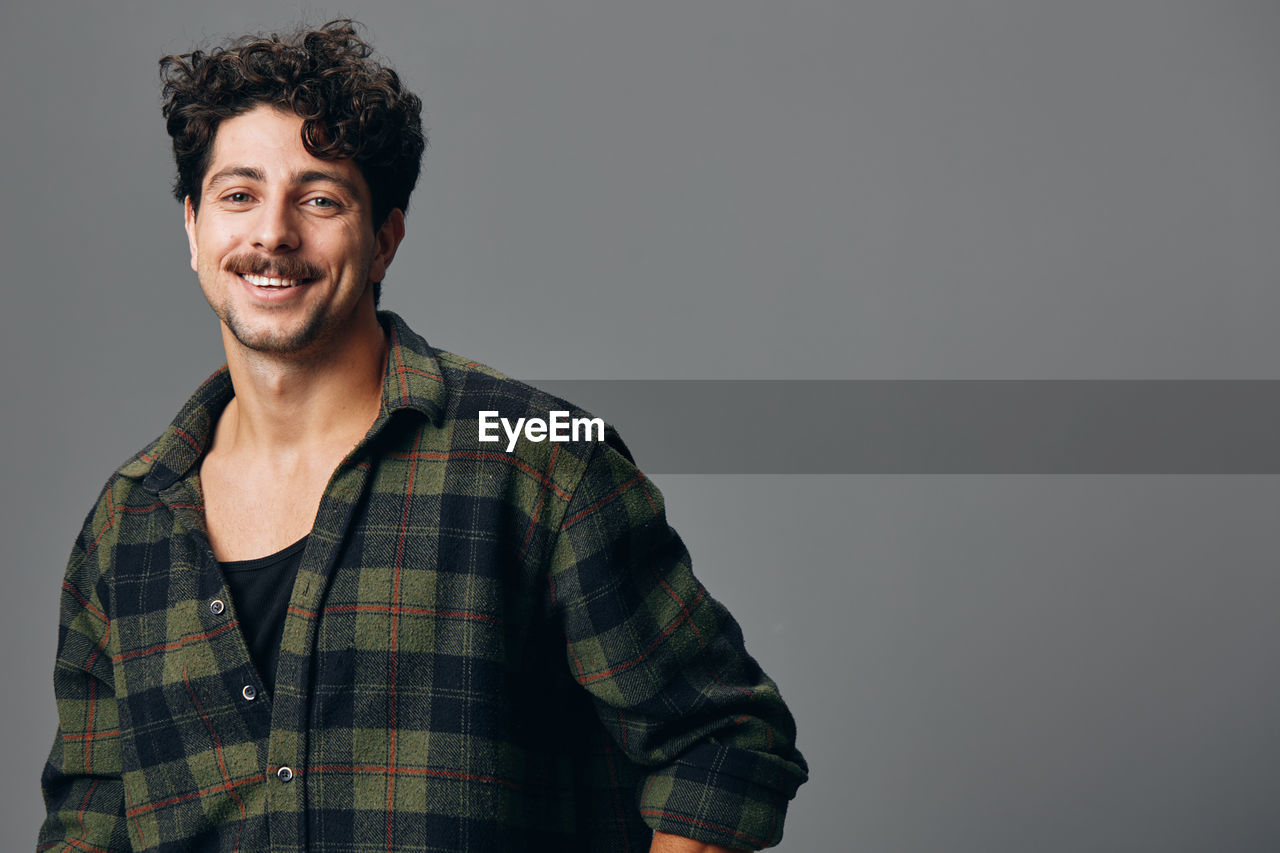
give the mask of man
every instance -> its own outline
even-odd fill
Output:
[[[496,419],[594,424],[582,411],[475,363],[432,348],[395,314],[376,312],[379,287],[404,235],[404,216],[424,149],[419,100],[371,56],[348,20],[287,37],[253,38],[162,60],[165,96],[193,269],[220,325],[228,363],[201,386],[163,435],[112,475],[76,542],[64,581],[55,683],[60,727],[42,779],[47,809],[39,850],[700,850],[753,849],[777,843],[787,803],[807,774],[790,716],[771,682],[744,651],[738,626],[691,576],[686,549],[665,521],[661,498],[612,431],[525,432],[508,441],[485,442],[483,425]]]

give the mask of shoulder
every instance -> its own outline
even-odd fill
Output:
[[[156,439],[129,457],[111,473],[88,512],[74,541],[63,579],[63,614],[74,614],[83,610],[105,619],[105,613],[110,610],[108,588],[113,567],[113,557],[127,521],[145,514],[145,508],[156,503],[156,496],[145,489],[143,484],[152,471],[160,439]]]
[[[552,412],[563,411],[575,417],[592,417],[589,413],[568,401],[512,377],[482,362],[431,345],[394,312],[381,311],[378,318],[391,337],[384,397],[389,406],[415,408],[433,417],[442,413],[445,419],[476,419],[481,411],[497,410],[508,419],[546,417]]]
[[[101,540],[106,528],[114,525],[117,516],[141,501],[154,502],[155,496],[143,486],[154,468],[163,435],[153,440],[123,461],[108,477],[86,519],[82,536],[89,536],[86,546]]]
[[[434,372],[439,390],[425,393],[439,404],[437,428],[420,434],[421,450],[447,454],[450,459],[468,458],[490,470],[502,470],[517,480],[538,484],[566,503],[602,465],[610,465],[609,477],[618,476],[614,468],[634,466],[629,449],[610,423],[579,405],[466,356],[432,347],[429,362],[423,359],[412,367]]]
[[[162,434],[146,444],[143,448],[132,454],[118,466],[111,476],[109,483],[113,481],[119,481],[123,484],[140,484],[151,472],[159,454],[159,448],[164,438]]]
[[[447,392],[446,423],[451,427],[453,447],[511,458],[519,466],[531,466],[539,470],[556,472],[556,479],[571,490],[592,458],[609,445],[623,447],[616,431],[602,418],[571,402],[528,383],[513,378],[490,366],[447,351],[438,351],[438,361]]]
[[[120,463],[108,478],[87,518],[79,541],[87,557],[111,549],[103,546],[121,538],[125,525],[135,530],[148,523],[148,517],[160,506],[159,494],[197,463],[219,411],[234,392],[225,366],[216,371],[200,385],[163,432]]]
[[[431,346],[396,314],[383,311],[380,316],[392,335],[386,398],[392,406],[415,409],[430,418],[433,428],[418,431],[418,451],[431,454],[420,458],[467,460],[492,470],[502,469],[517,481],[535,483],[567,501],[583,482],[603,468],[609,480],[634,464],[630,453],[616,431],[604,419],[567,400],[512,377],[480,361]]]
[[[567,411],[576,416],[592,416],[588,412],[570,402],[527,383],[513,378],[490,366],[447,351],[437,350],[437,358],[449,395],[452,409],[460,413],[470,414],[483,409],[499,409],[505,417],[524,417],[544,416],[553,411]]]

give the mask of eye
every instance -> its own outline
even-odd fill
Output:
[[[247,192],[239,191],[238,191],[227,194],[224,198],[225,201],[235,204],[240,204],[250,202],[250,197]]]
[[[341,206],[336,201],[330,198],[321,196],[310,199],[304,203],[322,209],[335,209]]]

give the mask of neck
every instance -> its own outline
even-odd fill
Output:
[[[368,310],[366,318],[313,352],[283,355],[267,354],[245,349],[223,325],[222,332],[235,396],[220,417],[214,442],[229,451],[281,458],[342,444],[348,449],[362,438],[379,413],[388,343],[374,312]]]

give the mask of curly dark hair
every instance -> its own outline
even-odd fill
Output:
[[[357,21],[339,18],[315,30],[300,29],[287,35],[246,35],[206,51],[164,56],[159,62],[164,102],[162,109],[178,169],[172,193],[179,202],[189,197],[196,211],[219,122],[266,104],[290,109],[303,119],[302,140],[308,152],[322,159],[351,158],[372,190],[373,228],[378,229],[393,209],[407,210],[427,141],[421,123],[421,99],[403,88],[397,72],[370,58],[373,48],[357,35]]]

